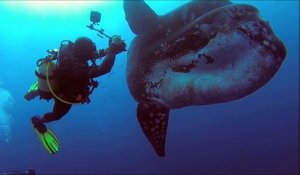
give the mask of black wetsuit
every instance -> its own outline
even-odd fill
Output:
[[[76,71],[63,72],[65,71],[60,72],[60,74],[64,74],[59,81],[63,82],[59,89],[58,93],[64,97],[68,98],[72,101],[70,96],[76,94],[76,89],[80,89],[80,90],[88,88],[88,83],[90,78],[95,78],[110,72],[115,60],[115,54],[107,53],[102,63],[98,66],[88,66],[88,62],[79,62],[74,59],[70,62],[66,62],[65,66],[70,67],[65,69],[66,70],[72,70],[68,68],[71,68]],[[71,109],[72,105],[62,102],[54,97],[54,102],[55,100],[54,106],[52,112],[47,113],[43,115],[42,121],[46,123],[49,122],[61,119],[67,112]],[[63,62],[62,65],[59,65],[60,68],[61,66],[63,71],[64,67]],[[71,91],[75,89],[75,93]]]

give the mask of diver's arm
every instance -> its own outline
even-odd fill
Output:
[[[109,51],[108,51],[102,63],[98,66],[93,66],[90,68],[89,75],[91,78],[95,78],[96,77],[101,76],[110,72],[114,64],[115,60],[115,56],[116,54]]]
[[[94,78],[105,74],[110,72],[114,64],[115,60],[115,56],[120,53],[126,51],[126,45],[124,41],[122,40],[120,36],[115,35],[113,36],[112,36],[109,42],[109,47],[106,51],[106,54],[104,59],[102,63],[98,66],[93,66],[90,68],[89,75],[92,78]]]

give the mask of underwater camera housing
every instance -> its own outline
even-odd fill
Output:
[[[101,13],[96,11],[91,11],[90,14],[90,20],[94,25],[99,23],[101,19]]]

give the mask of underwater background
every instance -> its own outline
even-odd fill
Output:
[[[108,35],[118,34],[124,38],[128,47],[134,36],[125,19],[121,1],[79,1],[67,2],[55,1],[51,2],[27,1],[0,1],[1,20],[0,35],[0,173],[14,170],[23,172],[30,168],[34,168],[38,174],[147,174],[151,173],[168,174],[243,174],[247,173],[258,174],[299,174],[299,1],[232,1],[238,3],[251,4],[258,8],[262,17],[269,22],[276,35],[282,40],[287,49],[287,56],[276,75],[267,84],[257,91],[239,100],[227,103],[203,106],[188,107],[170,111],[170,115],[165,159],[158,157],[142,132],[136,117],[136,109],[137,103],[130,94],[126,82],[126,52],[118,55],[114,66],[111,72],[96,79],[101,83],[91,96],[91,103],[87,105],[74,106],[68,114],[61,120],[47,124],[57,135],[61,143],[61,151],[55,155],[49,155],[42,146],[31,124],[30,119],[35,114],[41,115],[52,110],[53,101],[48,101],[36,99],[29,102],[22,97],[36,78],[34,73],[37,59],[47,56],[46,50],[59,47],[61,41],[66,39],[74,41],[78,36],[89,36],[96,44],[98,49],[107,47],[108,40],[99,38],[94,31],[88,29],[90,11],[95,10],[103,13],[100,25]],[[146,1],[158,14],[163,15],[188,1]]]

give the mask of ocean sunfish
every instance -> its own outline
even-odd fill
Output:
[[[282,42],[276,37],[269,24],[260,17],[258,11],[255,7],[244,4],[235,4],[229,1],[191,1],[163,16],[158,15],[143,1],[124,1],[123,6],[129,27],[136,36],[129,47],[126,71],[127,75],[127,83],[131,94],[138,103],[137,110],[137,118],[144,133],[159,156],[165,156],[165,141],[167,132],[169,113],[169,109],[176,109],[188,106],[204,105],[228,102],[247,96],[265,85],[277,72],[286,55],[286,49]]]

